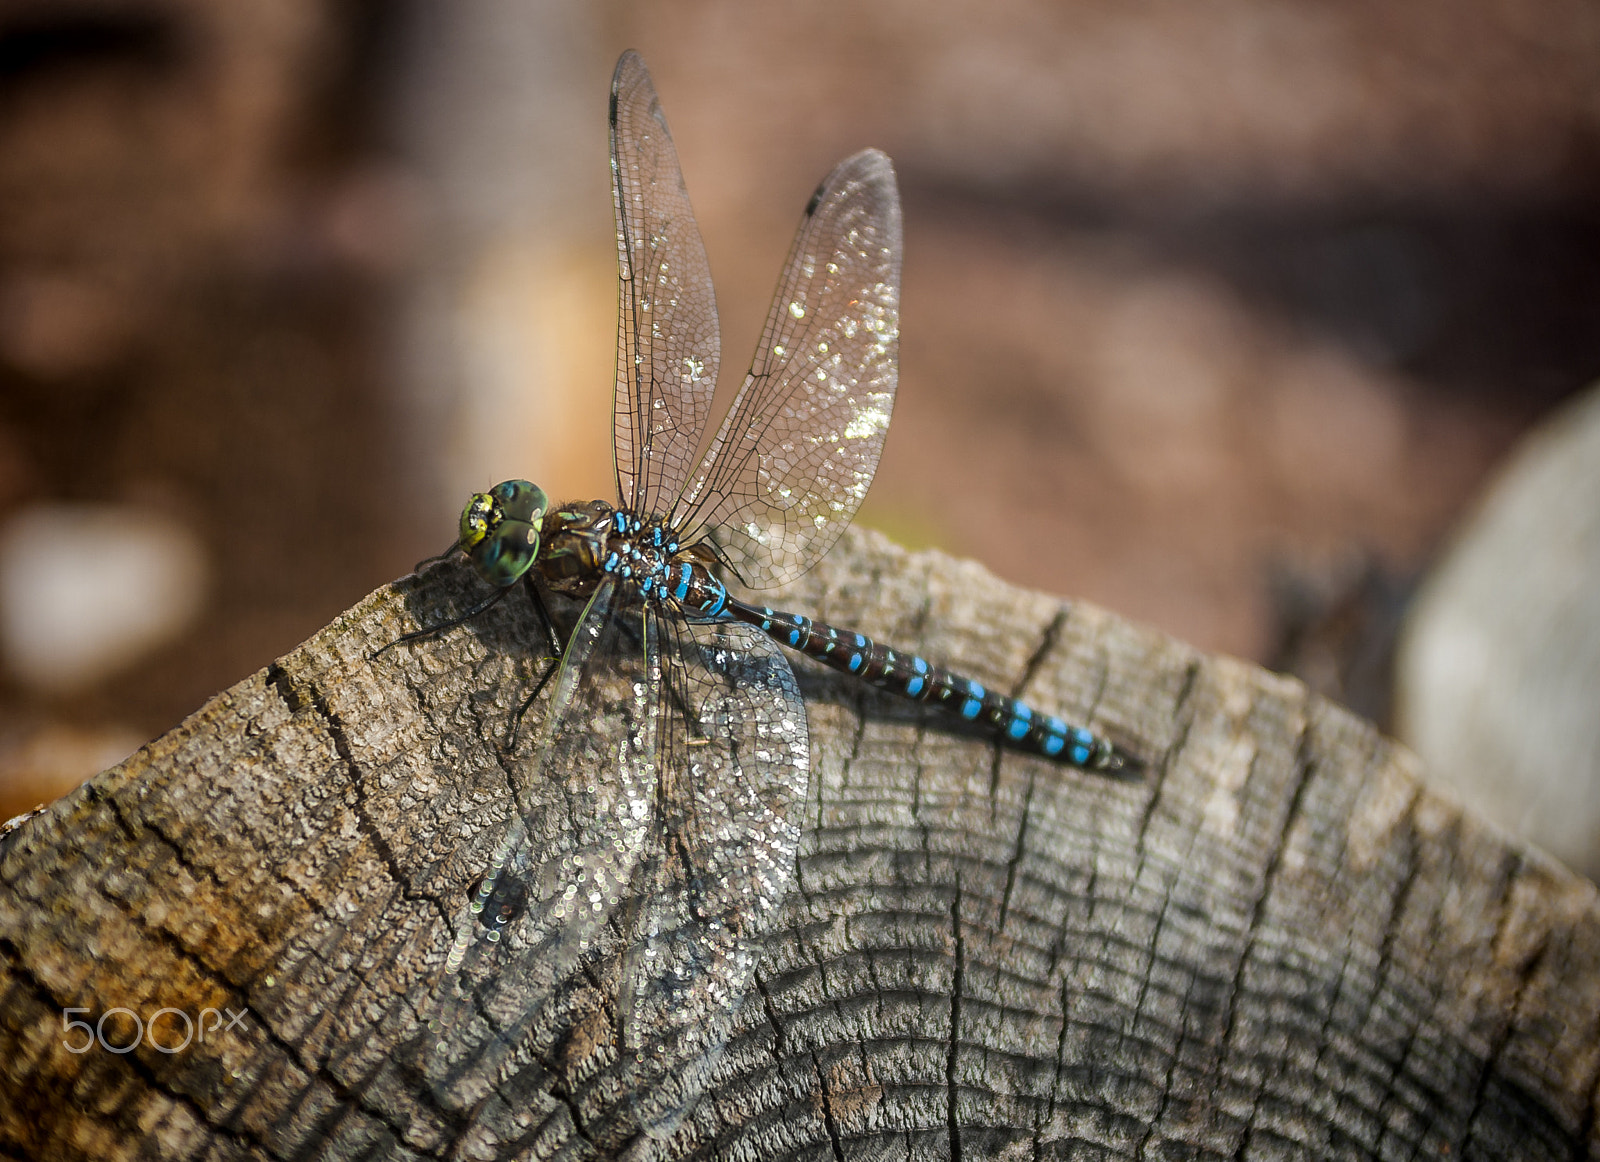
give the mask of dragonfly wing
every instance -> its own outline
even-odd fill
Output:
[[[635,883],[637,911],[623,968],[618,1004],[625,1058],[637,1075],[628,1081],[641,1127],[653,1138],[670,1134],[704,1088],[753,976],[762,937],[792,883],[809,767],[805,706],[788,661],[770,640],[741,623],[663,624],[666,708],[661,735],[659,841],[651,841]]]
[[[670,504],[685,483],[704,429],[716,381],[720,356],[719,328],[709,267],[668,128],[648,72],[638,54],[629,51],[620,58],[613,79],[611,106],[611,155],[619,266],[619,340],[614,439],[618,494],[625,506],[642,515],[665,515],[660,500]]]
[[[901,214],[893,167],[885,154],[868,149],[842,162],[816,190],[798,229],[752,367],[672,521],[690,544],[707,530],[746,584],[763,589],[797,577],[821,557],[852,519],[873,478],[890,418],[897,381]]]
[[[517,1052],[555,990],[583,956],[627,889],[647,838],[657,791],[661,671],[655,619],[608,578],[596,591],[572,635],[549,706],[535,760],[515,782],[516,818],[455,921],[447,965],[429,1029],[425,1071],[438,1097],[453,1109],[472,1108],[496,1091],[516,1088],[509,1059]]]

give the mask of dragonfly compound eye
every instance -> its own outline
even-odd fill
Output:
[[[541,488],[525,480],[509,480],[496,485],[490,494],[497,504],[502,515],[507,519],[529,522],[537,527],[549,507],[548,497]]]
[[[540,534],[537,526],[526,521],[503,519],[495,523],[491,533],[482,537],[468,549],[469,558],[482,576],[495,585],[505,587],[514,583],[530,569],[538,556],[540,544]]]

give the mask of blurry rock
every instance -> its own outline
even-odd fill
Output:
[[[1436,777],[1454,786],[1468,803],[1592,877],[1600,877],[1600,388],[1593,388],[1525,440],[1420,596],[1402,641],[1397,674],[1397,724],[1400,735],[1421,753]]]
[[[25,508],[0,528],[0,650],[11,678],[36,690],[62,693],[85,688],[175,637],[193,622],[203,605],[207,568],[204,549],[194,532],[159,514],[130,506],[50,504]]]

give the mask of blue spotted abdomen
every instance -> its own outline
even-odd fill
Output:
[[[853,631],[842,630],[800,615],[751,606],[728,597],[722,615],[750,624],[785,646],[798,650],[826,665],[901,696],[933,705],[957,717],[992,728],[1006,745],[1098,770],[1124,768],[1132,762],[1103,738],[1053,716],[1042,715],[1028,705],[911,654],[898,651]]]

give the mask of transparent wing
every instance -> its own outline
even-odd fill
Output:
[[[745,583],[762,589],[797,577],[823,555],[854,516],[873,478],[890,418],[897,378],[901,213],[892,165],[883,153],[869,149],[842,162],[819,187],[809,203],[787,261],[750,371],[672,521],[689,544],[708,531]]]
[[[690,205],[674,147],[651,80],[639,55],[630,51],[620,58],[613,79],[611,110],[612,175],[619,258],[619,334],[614,443],[618,495],[625,506],[644,516],[661,516],[685,483],[705,427],[720,360],[719,330],[708,261]]]
[[[626,891],[652,827],[650,819],[657,792],[661,669],[654,619],[609,578],[596,591],[571,637],[534,760],[514,786],[518,812],[489,866],[455,920],[446,971],[430,1022],[424,1070],[437,1096],[452,1109],[472,1108],[493,1093],[517,1089],[510,1062],[560,982],[569,974]]]
[[[665,720],[661,734],[661,813],[634,884],[637,902],[630,947],[624,958],[618,1003],[625,1059],[635,1074],[628,1081],[642,1129],[655,1138],[669,1134],[703,1089],[751,981],[763,935],[793,881],[800,812],[806,795],[809,763],[805,707],[787,659],[770,639],[738,623],[691,624],[673,620],[663,625]]]

